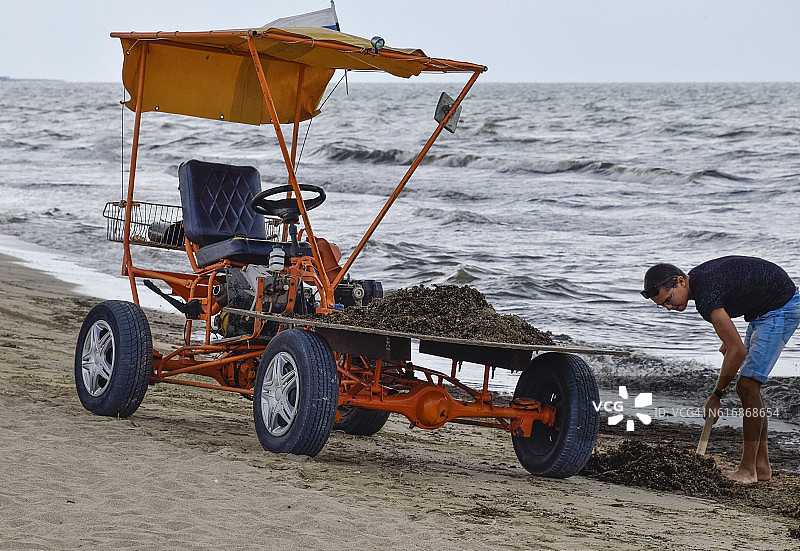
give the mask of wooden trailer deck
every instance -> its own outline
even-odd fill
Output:
[[[225,308],[224,312],[275,322],[288,327],[310,327],[326,339],[332,348],[338,352],[386,360],[407,361],[411,360],[411,340],[418,340],[421,353],[462,361],[520,371],[527,367],[534,352],[552,351],[583,355],[601,355],[626,356],[631,354],[626,350],[556,345],[538,345],[484,341],[402,332],[332,323],[295,317],[290,317],[234,308]]]

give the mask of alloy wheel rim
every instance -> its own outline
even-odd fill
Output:
[[[291,427],[296,417],[299,399],[300,385],[297,367],[292,356],[286,352],[278,352],[267,365],[261,388],[261,413],[264,424],[271,436],[279,437],[285,435]]]
[[[115,355],[114,334],[109,324],[103,320],[98,320],[90,328],[84,340],[82,359],[82,377],[85,388],[93,397],[98,397],[105,393],[109,386],[113,373],[115,362]]]

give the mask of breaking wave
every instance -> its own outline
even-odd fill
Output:
[[[428,154],[421,164],[449,167],[462,168],[466,167],[493,170],[500,173],[528,173],[538,175],[561,174],[577,174],[602,177],[606,180],[626,182],[657,184],[693,183],[703,179],[715,179],[736,182],[750,182],[750,179],[714,169],[706,169],[689,172],[683,172],[661,167],[632,166],[597,160],[515,160],[500,157],[458,153],[446,153],[442,154]],[[318,149],[313,153],[330,160],[374,164],[411,165],[417,153],[394,148],[388,149],[373,149],[357,147],[348,147],[338,144],[329,144]]]
[[[606,180],[648,183],[658,184],[689,183],[705,178],[714,178],[740,182],[750,180],[713,169],[690,172],[682,172],[656,167],[641,167],[620,165],[612,162],[596,161],[562,160],[547,162],[525,162],[502,168],[499,172],[526,172],[534,174],[553,174],[572,173],[603,176]]]
[[[394,148],[390,149],[372,149],[357,147],[347,147],[335,144],[330,144],[321,147],[314,151],[314,155],[318,155],[334,161],[346,161],[375,164],[410,165],[416,157],[417,153]],[[488,159],[472,154],[449,154],[428,154],[423,160],[422,165],[434,165],[452,167],[462,167],[473,166],[484,162],[486,168],[493,168],[497,164],[496,160]],[[479,169],[485,166],[478,166]]]
[[[317,149],[313,154],[322,156],[335,161],[350,161],[377,164],[411,164],[413,157],[399,149],[390,149],[386,150],[359,148],[349,148],[334,144],[330,144]]]
[[[441,225],[462,224],[495,224],[498,223],[487,217],[471,211],[459,210],[449,211],[441,209],[429,208],[419,208],[413,211],[414,216],[429,218],[437,222]]]

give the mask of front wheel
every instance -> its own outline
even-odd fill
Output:
[[[540,355],[534,358],[519,378],[513,398],[532,398],[544,404],[551,404],[556,408],[555,425],[550,427],[540,422],[534,422],[531,437],[512,436],[512,441],[517,457],[524,468],[534,475],[557,478],[565,478],[577,473],[582,469],[590,457],[598,434],[600,417],[592,402],[599,403],[599,391],[593,374],[587,364],[579,357],[569,354],[552,352]]]
[[[135,304],[123,301],[105,301],[92,309],[86,318],[79,333],[75,354],[74,371],[77,394],[83,406],[97,415],[127,417],[134,413],[144,398],[152,372],[153,349],[150,328],[144,312]]]
[[[283,331],[272,339],[263,354],[255,384],[253,401],[255,426],[258,437],[264,449],[272,452],[314,456],[323,448],[332,430],[338,402],[338,377],[334,357],[327,343],[318,335],[309,331],[292,329]]]

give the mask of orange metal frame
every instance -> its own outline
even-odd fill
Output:
[[[428,152],[481,73],[486,70],[484,66],[431,58],[422,59],[394,52],[379,52],[375,54],[401,59],[412,59],[425,65],[425,71],[468,72],[472,74],[446,116],[437,126],[347,260],[331,282],[328,276],[295,175],[304,66],[299,70],[297,106],[293,127],[291,149],[287,146],[253,36],[266,36],[291,42],[296,40],[280,35],[247,31],[213,31],[209,33],[113,33],[111,37],[139,39],[139,74],[129,178],[125,209],[122,274],[129,277],[133,301],[139,303],[136,278],[158,279],[169,286],[174,294],[188,301],[197,300],[201,307],[200,321],[206,326],[202,343],[192,343],[192,320],[187,320],[183,346],[165,355],[154,349],[152,383],[173,383],[252,395],[257,368],[256,361],[263,353],[266,343],[259,339],[263,322],[256,317],[252,334],[216,342],[211,341],[211,319],[223,308],[214,300],[213,287],[225,279],[218,273],[226,267],[242,265],[226,260],[200,269],[195,258],[197,247],[186,239],[185,248],[193,273],[188,274],[142,269],[134,265],[130,247],[131,210],[135,204],[133,198],[149,43],[155,41],[181,47],[192,47],[169,39],[217,34],[241,37],[249,50],[285,163],[289,181],[298,204],[312,256],[293,260],[286,273],[317,287],[320,297],[319,313],[329,313],[334,307],[334,291]],[[487,387],[491,366],[485,366],[483,388],[477,391],[461,383],[456,376],[456,360],[449,375],[405,362],[394,362],[354,356],[335,352],[340,380],[339,405],[391,411],[405,415],[413,426],[430,429],[437,428],[450,421],[504,429],[514,434],[530,436],[534,420],[551,425],[555,422],[555,409],[531,400],[515,402],[506,407],[495,406]],[[318,41],[314,45],[348,51],[352,50],[338,43]],[[446,383],[460,389],[466,399],[455,399],[445,387]],[[190,374],[214,379],[216,384],[180,377]],[[257,297],[263,297],[263,281],[259,281]],[[415,373],[423,374],[424,379],[416,379]],[[233,55],[244,55],[233,50],[227,50]],[[259,312],[261,300],[256,300],[256,307]]]
[[[452,371],[450,375],[409,363],[375,360],[344,354],[337,354],[337,363],[340,379],[339,406],[352,406],[389,411],[402,414],[415,426],[428,429],[437,429],[449,421],[502,429],[520,436],[530,436],[534,420],[551,426],[555,423],[556,409],[550,405],[543,405],[533,400],[514,401],[507,407],[494,405],[488,386],[490,366],[485,366],[483,385],[479,392],[460,382],[456,376],[457,361],[453,360]],[[445,387],[445,382],[458,389],[470,399],[455,399]],[[495,418],[494,422],[482,421],[477,418]],[[421,373],[426,379],[417,379],[415,373]]]

